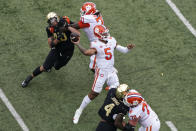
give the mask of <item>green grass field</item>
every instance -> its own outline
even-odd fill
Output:
[[[49,73],[44,73],[33,80],[30,84],[28,88],[21,88],[21,82],[38,66],[42,64],[49,50],[47,42],[47,35],[45,31],[46,24],[46,16],[48,12],[54,11],[61,15],[68,15],[72,21],[78,21],[80,16],[80,7],[85,0],[60,0],[56,1],[50,0],[0,0],[0,25],[1,29],[0,34],[0,63],[0,87],[4,92],[25,123],[31,131],[94,131],[100,119],[97,113],[105,98],[107,92],[103,90],[100,96],[95,99],[84,111],[77,126],[72,123],[72,118],[76,109],[80,104],[84,96],[90,91],[94,78],[88,67],[89,61],[89,57],[83,56],[76,47],[75,52],[71,60],[67,66],[58,71],[53,70]],[[165,121],[172,121],[179,131],[196,131],[196,109],[196,39],[174,13],[164,0],[93,0],[104,17],[105,24],[110,30],[111,35],[115,37],[118,43],[124,46],[129,43],[133,43],[137,46],[128,54],[115,53],[115,66],[119,71],[118,75],[121,83],[126,83],[132,88],[137,89],[156,112],[161,120],[161,131],[169,131],[170,129],[165,123]],[[20,131],[21,129],[19,125],[1,100],[0,101],[0,131]],[[172,0],[190,22],[196,29],[196,19],[195,14],[196,8],[196,4],[195,0],[188,0],[186,3],[179,0]],[[89,48],[89,43],[82,30],[81,42],[85,47]]]

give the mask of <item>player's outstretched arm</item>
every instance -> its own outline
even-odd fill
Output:
[[[80,27],[78,23],[72,23],[74,24],[70,24],[70,26],[76,29],[80,29]]]
[[[87,56],[91,56],[95,54],[96,53],[96,49],[92,48],[88,49],[86,49],[81,45],[80,44],[80,36],[79,39],[77,42],[72,41],[72,43],[74,43],[80,50],[83,54]]]
[[[80,37],[80,33],[79,30],[76,29],[70,26],[69,25],[68,30],[69,30],[73,33],[75,33],[79,35]]]
[[[116,50],[122,53],[128,53],[131,49],[135,47],[135,45],[133,44],[128,44],[127,47],[122,47],[124,46],[118,45],[116,46]]]

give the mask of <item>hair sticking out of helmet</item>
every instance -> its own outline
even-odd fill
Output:
[[[92,2],[85,2],[82,6],[80,10],[80,14],[81,16],[86,15],[94,15],[92,14],[96,13],[96,4]]]
[[[59,22],[59,16],[54,12],[50,12],[48,13],[46,19],[47,17],[47,23],[51,25],[54,21]]]
[[[130,90],[126,95],[123,100],[124,104],[128,106],[129,107],[135,107],[143,101],[144,101],[144,99],[141,95],[140,93],[139,93],[135,90]]]
[[[95,36],[99,38],[101,40],[107,41],[110,36],[109,31],[104,25],[96,25],[94,28],[94,32]]]
[[[122,84],[118,86],[116,90],[116,97],[119,99],[123,99],[128,92],[129,88],[130,87],[126,84]]]

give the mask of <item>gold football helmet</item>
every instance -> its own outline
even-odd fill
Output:
[[[123,99],[128,92],[129,88],[130,87],[126,84],[122,84],[118,86],[116,90],[116,97],[119,99]]]
[[[47,21],[50,25],[55,19],[58,23],[59,21],[59,16],[54,12],[49,12],[46,17],[47,19]]]

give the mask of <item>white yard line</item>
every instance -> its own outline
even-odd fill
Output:
[[[174,124],[170,121],[169,121],[164,122],[168,125],[169,128],[170,126],[171,131],[178,131]]]
[[[12,105],[9,101],[8,99],[1,88],[0,89],[0,97],[11,113],[18,123],[23,130],[24,131],[29,131],[28,127],[26,126],[24,122],[20,116],[16,111]]]
[[[185,25],[194,36],[196,37],[196,31],[189,22],[182,14],[178,8],[176,6],[171,0],[166,0],[166,1],[171,8],[172,8],[175,13],[179,18]]]

